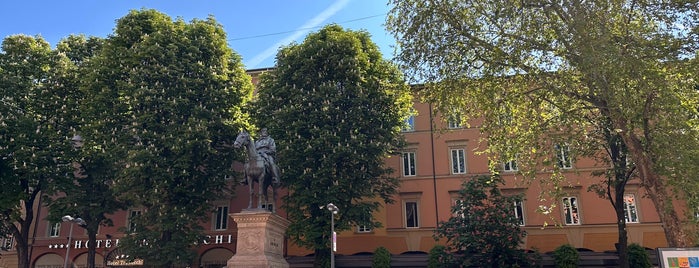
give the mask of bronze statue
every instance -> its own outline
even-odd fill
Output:
[[[255,194],[254,191],[254,183],[258,181],[259,187],[258,194],[258,201],[257,208],[262,209],[262,197],[267,204],[268,202],[268,193],[267,188],[272,187],[274,205],[272,209],[276,209],[276,204],[277,194],[276,189],[279,183],[279,171],[274,161],[274,156],[276,152],[276,146],[273,139],[267,133],[266,129],[262,129],[261,134],[261,140],[254,143],[248,132],[244,131],[240,132],[233,145],[236,148],[245,147],[247,150],[247,161],[244,166],[244,178],[243,182],[249,185],[250,199],[248,209],[252,208],[253,199]]]
[[[276,145],[274,139],[270,137],[267,131],[267,128],[262,128],[260,132],[260,138],[255,141],[255,146],[259,154],[266,160],[270,167],[273,177],[273,183],[279,183],[279,172],[278,167],[275,162],[276,152]]]

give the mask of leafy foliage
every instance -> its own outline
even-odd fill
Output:
[[[372,260],[372,268],[390,268],[391,257],[391,253],[389,252],[387,248],[386,248],[382,246],[375,249]]]
[[[291,240],[299,245],[316,250],[316,265],[329,258],[330,216],[328,211],[321,207],[331,202],[339,208],[337,231],[347,230],[359,223],[374,228],[381,226],[371,215],[385,202],[390,202],[398,183],[397,179],[389,176],[391,170],[384,166],[384,159],[404,144],[400,130],[412,104],[409,90],[397,68],[383,59],[377,47],[366,32],[345,30],[336,25],[330,25],[306,37],[303,43],[284,47],[277,53],[277,69],[262,76],[257,99],[254,106],[256,125],[268,128],[270,133],[278,141],[279,156],[278,163],[282,171],[282,182],[292,194],[284,200],[291,224],[288,230]]]
[[[114,34],[106,39],[100,54],[89,62],[82,89],[86,96],[84,104],[87,124],[84,128],[85,146],[107,160],[116,161],[121,172],[114,178],[113,184],[121,199],[143,210],[142,216],[134,219],[138,232],[131,232],[119,242],[131,256],[142,258],[150,265],[165,266],[190,263],[194,256],[191,246],[202,239],[200,221],[207,219],[211,212],[210,201],[221,197],[225,175],[232,175],[231,164],[236,155],[224,145],[233,140],[237,129],[247,122],[240,108],[252,95],[252,84],[241,63],[240,57],[227,46],[226,36],[221,26],[212,18],[187,22],[176,20],[154,10],[132,11],[117,22]]]
[[[390,2],[394,5],[386,26],[398,38],[399,53],[397,58],[410,76],[425,85],[422,95],[445,112],[460,106],[465,121],[472,118],[483,118],[481,129],[488,134],[488,152],[494,166],[517,157],[521,173],[530,178],[542,167],[553,171],[552,180],[541,180],[545,184],[565,184],[563,175],[556,169],[552,144],[568,143],[578,155],[593,155],[605,141],[600,134],[605,128],[620,135],[648,195],[653,201],[663,224],[668,242],[671,246],[686,246],[689,242],[681,227],[682,220],[672,206],[672,187],[679,188],[678,192],[694,193],[699,185],[686,179],[695,177],[699,172],[693,163],[698,156],[699,139],[697,111],[699,96],[695,89],[697,78],[697,51],[699,41],[699,2],[691,1],[680,4],[673,2],[602,1],[528,2],[524,1],[442,1],[410,0]],[[691,204],[697,196],[688,193]]]
[[[556,248],[553,253],[554,261],[556,267],[563,268],[577,268],[580,259],[579,254],[576,248],[569,244],[565,244]]]
[[[64,194],[50,196],[46,199],[49,210],[49,215],[48,219],[52,222],[60,222],[62,216],[67,215],[83,219],[87,225],[81,226],[87,230],[88,238],[88,250],[87,261],[88,267],[95,267],[96,245],[96,235],[101,225],[112,225],[108,215],[125,208],[125,204],[118,200],[113,188],[113,179],[118,171],[115,159],[107,159],[96,148],[84,148],[82,137],[78,135],[82,129],[81,119],[83,115],[80,105],[84,100],[85,95],[80,93],[79,89],[81,74],[86,72],[83,67],[95,54],[99,53],[104,40],[96,37],[74,36],[65,37],[58,43],[56,52],[66,55],[65,65],[67,70],[61,81],[61,85],[66,88],[69,95],[62,100],[64,105],[61,109],[68,111],[64,124],[70,126],[72,136],[70,142],[72,148],[69,152],[72,171],[68,173],[71,180],[57,186],[57,190]]]
[[[65,174],[70,171],[67,153],[71,149],[68,137],[71,132],[70,126],[67,122],[71,117],[71,109],[64,109],[64,99],[70,99],[70,85],[64,83],[69,68],[68,59],[63,55],[52,50],[47,42],[40,37],[33,37],[22,35],[15,35],[4,38],[0,55],[0,169],[0,184],[3,188],[3,193],[0,197],[1,230],[11,232],[17,243],[19,267],[29,267],[28,244],[29,230],[34,220],[34,206],[38,204],[41,195],[49,195],[55,192],[57,185],[71,181]]]
[[[460,254],[452,261],[463,266],[476,265],[483,267],[501,267],[517,265],[521,267],[529,265],[528,256],[518,248],[526,234],[519,226],[519,220],[512,212],[512,207],[515,202],[523,200],[521,196],[503,196],[498,187],[504,183],[499,176],[477,176],[464,182],[459,194],[459,199],[452,208],[453,215],[448,221],[440,222],[435,232],[435,239],[447,238],[447,251]]]
[[[650,256],[644,247],[640,246],[639,244],[633,243],[628,246],[629,262],[630,267],[639,268],[648,268],[653,267],[652,262],[651,264]]]
[[[437,244],[430,251],[428,255],[428,262],[427,267],[430,268],[451,267],[447,265],[452,261],[449,260],[449,256],[445,246]]]

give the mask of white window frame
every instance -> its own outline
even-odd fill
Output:
[[[403,177],[409,177],[416,176],[416,152],[412,151],[406,151],[401,154],[401,165],[402,173]]]
[[[572,169],[573,165],[572,160],[570,156],[570,146],[567,144],[556,144],[555,146],[556,156],[557,166],[561,169]]]
[[[228,218],[229,206],[225,205],[218,205],[217,207],[216,205],[216,210],[213,214],[213,224],[212,228],[214,231],[218,231],[227,230],[228,224]]]
[[[628,223],[640,223],[639,216],[636,201],[636,196],[632,193],[627,193],[629,194],[624,194],[624,204],[625,222]]]
[[[463,128],[463,125],[461,124],[461,120],[460,116],[456,115],[452,115],[447,118],[447,125],[448,129],[458,129]]]
[[[460,198],[456,197],[452,197],[451,200],[450,212],[452,212],[452,217],[456,218],[457,217],[465,218],[465,214],[463,213],[464,209],[462,204],[461,207],[458,212],[453,212],[452,209],[459,204],[461,203],[458,203],[463,201]]]
[[[135,224],[132,220],[133,217],[142,215],[142,210],[138,209],[133,209],[128,211],[127,219],[127,223],[128,231],[131,232],[136,232],[137,229],[136,228]]]
[[[357,233],[371,233],[373,231],[371,227],[367,225],[363,225],[357,225]]]
[[[516,172],[520,169],[518,169],[517,161],[514,159],[503,163],[503,171],[508,172]]]
[[[416,200],[407,200],[403,202],[404,220],[404,224],[405,228],[420,228],[420,222],[419,218],[420,214],[419,207],[419,202]]]
[[[563,214],[563,220],[566,225],[581,225],[581,212],[579,204],[579,198],[576,196],[566,196],[562,198],[562,207],[561,207]]]
[[[48,237],[58,237],[60,236],[61,222],[56,222],[54,223],[49,223],[48,233]]]
[[[463,148],[450,148],[449,153],[450,160],[451,166],[451,174],[465,174],[466,172],[466,155],[465,151],[467,151]]]
[[[274,211],[274,204],[272,203],[262,203],[261,208],[266,209],[269,211]]]
[[[405,119],[404,124],[404,125],[401,130],[403,131],[401,132],[414,132],[415,130],[415,117],[414,115],[410,115],[409,117]]]
[[[15,243],[13,235],[9,235],[6,237],[1,239],[0,250],[9,251],[13,251],[14,249],[14,245]]]
[[[513,202],[513,211],[516,218],[519,219],[519,226],[525,226],[526,222],[524,212],[525,211],[524,206],[524,201],[522,200],[517,200]]]

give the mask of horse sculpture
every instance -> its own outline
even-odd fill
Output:
[[[258,181],[258,199],[257,208],[262,210],[262,198],[264,197],[265,204],[268,204],[268,187],[272,187],[274,205],[272,211],[276,210],[277,191],[276,186],[273,182],[271,169],[274,168],[258,153],[254,143],[248,132],[242,130],[238,135],[233,145],[236,148],[245,147],[247,150],[247,161],[244,166],[244,183],[248,184],[250,196],[248,209],[251,209],[253,204],[253,199],[255,195],[254,190],[254,183]]]

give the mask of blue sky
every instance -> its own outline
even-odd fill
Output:
[[[106,37],[113,32],[115,21],[134,9],[149,8],[155,9],[174,18],[180,17],[187,21],[196,18],[204,19],[211,15],[223,26],[227,34],[230,47],[243,57],[243,61],[248,69],[270,67],[274,66],[274,57],[279,46],[287,45],[294,41],[302,42],[306,35],[330,23],[337,23],[346,28],[357,30],[367,30],[372,36],[372,40],[380,47],[385,59],[392,58],[394,41],[392,36],[386,33],[384,26],[386,15],[389,9],[385,0],[258,0],[252,1],[238,0],[76,0],[20,0],[16,1],[4,1],[0,6],[0,37],[16,34],[40,35],[53,46],[61,39],[71,34],[83,34],[90,36]]]

